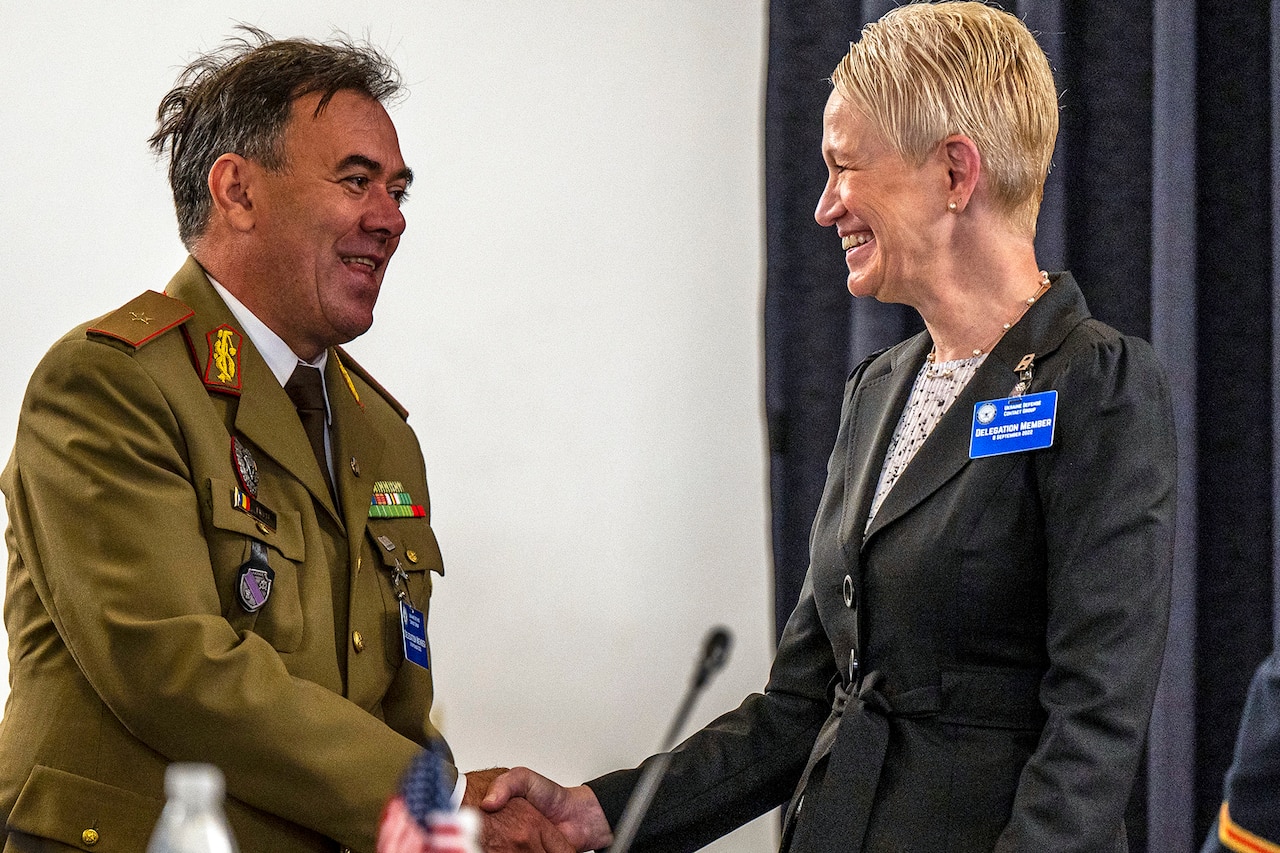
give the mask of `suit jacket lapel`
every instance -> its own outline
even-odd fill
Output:
[[[245,362],[245,389],[242,394],[235,423],[236,430],[301,482],[337,523],[341,524],[341,519],[294,405],[260,356],[251,347]]]
[[[880,529],[895,520],[927,498],[968,464],[969,430],[975,401],[1006,397],[1015,382],[1012,372],[1005,372],[992,356],[988,356],[921,446],[882,503],[865,536],[868,540]],[[881,456],[877,470],[884,464]],[[913,382],[919,366],[911,377]]]
[[[1063,273],[1053,279],[1054,284],[995,347],[925,441],[884,500],[866,535],[866,540],[923,501],[969,464],[969,443],[974,407],[978,401],[1007,398],[1017,379],[1014,369],[1024,355],[1033,352],[1040,361],[1057,348],[1073,328],[1089,316],[1078,288],[1069,274]],[[902,373],[909,389],[923,359],[923,352],[916,361],[903,365]],[[883,448],[872,464],[877,479],[884,460]],[[903,394],[903,401],[890,414],[895,427],[907,395]],[[1034,382],[1028,393],[1036,391]],[[925,334],[926,346],[932,346]]]
[[[381,462],[385,440],[359,402],[341,366],[339,354],[331,348],[326,369],[326,383],[332,415],[331,432],[335,485],[340,497],[348,538],[356,550],[367,522],[375,480]],[[353,549],[352,567],[356,565]]]
[[[342,523],[294,406],[248,337],[241,334],[237,357],[240,375],[238,401],[235,406],[234,421],[227,427],[245,438],[303,484],[338,525]],[[198,372],[204,378],[212,354],[208,336],[224,324],[239,331],[239,325],[194,259],[190,259],[166,289],[169,294],[183,301],[195,311],[195,316],[186,323]],[[225,390],[210,385],[210,393],[221,396]],[[263,502],[270,505],[271,497],[263,496]],[[330,396],[335,397],[330,379]]]
[[[856,551],[861,547],[865,525],[888,445],[907,399],[915,374],[930,345],[927,335],[920,334],[889,353],[889,365],[878,373],[868,373],[859,384],[851,404],[855,419],[851,427],[845,451],[856,464],[850,465],[845,491],[847,502],[840,539]]]

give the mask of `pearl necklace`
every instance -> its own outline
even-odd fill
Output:
[[[976,348],[972,350],[972,359],[976,359],[991,351],[1005,333],[1009,331],[1042,296],[1049,288],[1051,284],[1047,270],[1040,270],[1040,285],[1035,294],[1027,298],[1017,316],[1010,321],[1004,323],[1001,330],[993,340],[983,348]],[[941,369],[936,366],[936,345],[926,356],[928,367],[928,375],[932,377],[950,377],[955,373],[956,367]],[[961,363],[967,362],[971,359],[964,359]]]

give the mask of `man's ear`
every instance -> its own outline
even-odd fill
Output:
[[[234,153],[225,153],[216,160],[209,172],[208,183],[214,210],[233,230],[245,232],[252,230],[256,217],[253,201],[256,170],[251,162]]]
[[[942,150],[948,169],[949,185],[949,208],[954,212],[960,212],[966,207],[977,188],[982,168],[981,154],[972,139],[962,134],[952,134],[943,141]],[[953,202],[956,207],[950,207]]]

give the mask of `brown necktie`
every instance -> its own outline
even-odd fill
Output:
[[[336,494],[330,474],[325,451],[325,433],[326,409],[322,378],[319,369],[300,363],[283,387],[295,406],[331,496],[336,500]]]

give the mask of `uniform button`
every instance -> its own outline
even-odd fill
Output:
[[[99,839],[99,835],[97,831],[93,829],[87,829],[82,832],[82,843],[87,846],[93,846],[97,844]]]
[[[352,632],[352,639],[354,650],[358,653],[362,652],[365,646],[362,634],[357,630]]]
[[[415,551],[410,549],[406,551],[406,556],[410,563],[416,564],[418,561],[418,556]]]
[[[350,462],[350,468],[352,472],[356,477],[360,477],[360,465],[355,457],[351,457]]]
[[[846,574],[843,581],[843,597],[847,608],[851,608],[854,606],[855,596],[854,584],[850,575]]]

